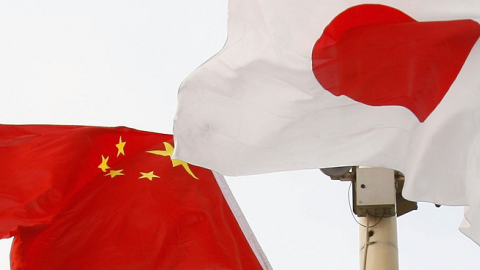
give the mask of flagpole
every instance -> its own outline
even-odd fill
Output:
[[[405,200],[401,193],[403,188],[405,177],[401,172],[385,168],[365,166],[348,166],[346,167],[322,168],[321,171],[333,180],[347,181],[352,183],[353,212],[359,217],[359,222],[360,227],[359,234],[360,270],[399,270],[397,231],[397,217],[417,209],[417,203]]]
[[[391,169],[366,166],[358,166],[355,171],[354,187],[355,211],[359,217],[360,231],[359,229],[360,243],[360,260],[361,270],[399,270],[398,259],[397,228],[396,218],[397,214],[396,207],[396,186],[395,171]]]
[[[364,217],[360,217],[360,228],[359,232],[360,240],[360,270],[399,270],[398,255],[397,228],[396,216],[385,218],[368,215]]]

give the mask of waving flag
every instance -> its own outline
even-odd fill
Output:
[[[12,269],[248,269],[268,269],[269,265],[242,216],[222,176],[205,169],[171,158],[174,146],[172,136],[135,130],[123,127],[113,128],[70,126],[12,126],[0,125],[0,234],[2,238],[14,237],[11,255]]]
[[[331,0],[230,0],[227,43],[220,52],[192,73],[180,86],[174,132],[177,147],[174,157],[230,175],[244,175],[289,170],[358,165],[386,167],[401,171],[407,176],[403,194],[408,200],[433,202],[440,205],[469,205],[462,231],[480,244],[480,158],[480,77],[478,73],[480,66],[480,6],[477,1],[429,0],[422,1],[410,0],[403,1],[385,0],[370,2],[358,0],[335,1]]]

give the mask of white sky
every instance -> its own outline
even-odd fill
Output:
[[[122,126],[170,134],[175,110],[177,89],[183,79],[193,70],[221,49],[226,38],[227,1],[199,0],[158,1],[146,0],[84,0],[80,1],[42,0],[3,0],[0,6],[0,124],[74,124],[79,125]],[[275,270],[358,269],[358,226],[352,218],[347,201],[348,184],[330,180],[318,171],[314,170],[233,178],[227,179],[256,236]],[[459,207],[443,207],[438,209],[429,204],[421,204],[419,210],[398,219],[400,269],[419,270],[448,269],[477,270],[480,266],[479,247],[459,232],[457,228],[463,215],[463,209]],[[0,240],[0,269],[8,269],[9,240]]]

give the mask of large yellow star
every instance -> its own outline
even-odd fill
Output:
[[[139,178],[139,179],[146,178],[150,180],[151,182],[153,179],[154,178],[160,178],[159,176],[155,175],[153,171],[152,171],[148,173],[139,172],[143,175],[140,177]]]
[[[117,158],[120,154],[125,155],[124,150],[124,149],[126,142],[123,142],[121,137],[120,137],[118,145],[117,143],[116,145],[117,149],[118,147]]]
[[[169,156],[171,159],[173,167],[175,167],[181,165],[193,178],[198,179],[193,173],[186,162],[176,159],[172,159],[171,157],[173,153],[174,149],[174,147],[170,144],[166,142],[164,142],[165,150],[158,150],[146,151],[149,153],[157,155],[165,156]]]
[[[106,170],[110,168],[107,164],[107,163],[109,159],[108,155],[106,158],[102,155],[102,161],[100,165],[97,167],[99,168],[104,172],[108,171]]]
[[[123,169],[119,170],[110,170],[110,172],[104,176],[111,176],[111,178],[113,178],[119,175],[125,175],[122,173]]]

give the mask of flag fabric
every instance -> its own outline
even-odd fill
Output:
[[[480,100],[480,43],[480,4],[476,1],[432,0],[378,1],[346,0],[229,0],[228,40],[222,50],[187,77],[179,89],[177,112],[174,125],[174,136],[177,146],[174,157],[229,175],[245,175],[290,170],[361,165],[385,167],[401,171],[407,176],[403,194],[408,200],[431,202],[444,205],[468,205],[461,231],[480,243]]]
[[[124,127],[109,128],[101,127],[32,125],[20,126],[0,125],[0,238],[14,237],[11,254],[11,269],[83,269],[265,269],[270,267],[233,198],[222,176],[209,170],[191,165],[171,158],[174,147],[172,136],[136,130]]]

